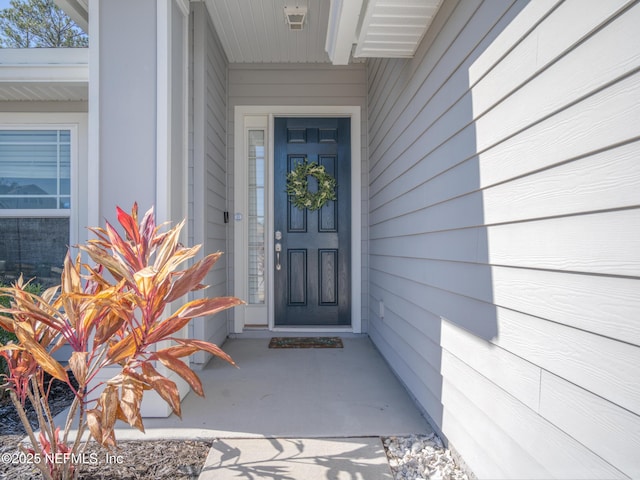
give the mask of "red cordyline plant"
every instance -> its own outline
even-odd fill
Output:
[[[177,384],[156,370],[158,363],[181,376],[198,395],[204,395],[200,379],[181,359],[199,351],[206,351],[233,364],[233,360],[216,345],[204,341],[174,337],[193,318],[213,314],[243,303],[235,297],[203,298],[184,303],[172,313],[165,312],[167,306],[190,292],[206,287],[200,284],[222,253],[213,253],[183,270],[177,268],[198,253],[200,246],[185,248],[178,241],[184,221],[165,232],[156,225],[152,208],[138,223],[138,209],[135,203],[130,215],[117,207],[117,218],[124,232],[124,239],[109,222],[105,228],[91,228],[97,238],[79,247],[98,265],[94,267],[82,263],[79,253],[74,262],[67,253],[60,285],[47,290],[40,296],[27,292],[21,277],[11,288],[0,288],[0,294],[10,297],[12,306],[0,309],[0,326],[17,336],[18,342],[0,346],[0,353],[9,366],[5,384],[34,448],[25,450],[47,480],[78,478],[78,461],[88,443],[81,440],[87,428],[91,437],[108,449],[116,447],[114,428],[117,419],[144,432],[140,408],[144,392],[153,389],[169,404],[175,414],[182,415]],[[44,379],[44,372],[69,385],[75,395],[62,432],[55,423],[47,402],[50,386]],[[28,398],[35,411],[41,431],[37,439],[27,417],[24,404]],[[73,350],[66,369],[51,355],[65,343]],[[102,383],[96,378],[101,369],[116,365],[118,374]],[[69,439],[73,419],[78,419],[76,438]],[[67,371],[72,372],[79,386],[73,386]]]

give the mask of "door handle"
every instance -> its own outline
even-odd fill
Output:
[[[275,267],[277,271],[280,271],[281,269],[280,258],[280,253],[282,249],[282,247],[281,243],[277,242],[275,245],[276,259],[276,265]]]

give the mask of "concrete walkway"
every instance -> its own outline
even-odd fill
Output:
[[[347,480],[389,480],[393,478],[387,461],[382,443],[378,437],[360,438],[294,439],[219,439],[214,442],[199,480],[263,479],[284,480],[314,480],[318,479]]]
[[[118,440],[168,438],[216,439],[200,479],[306,479],[378,479],[391,478],[380,436],[431,433],[430,428],[402,386],[366,336],[343,338],[344,349],[268,349],[269,339],[229,339],[222,348],[235,359],[238,369],[216,359],[198,373],[205,387],[205,399],[191,393],[183,400],[183,421],[174,416],[164,419],[144,419],[146,434],[120,427],[117,433]]]

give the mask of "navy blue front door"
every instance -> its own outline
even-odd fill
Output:
[[[280,251],[276,253],[276,269],[274,273],[275,326],[311,326],[350,325],[351,243],[350,118],[275,118],[274,197],[274,224],[276,237],[274,242],[280,245]],[[330,201],[316,212],[298,208],[292,205],[286,192],[286,175],[306,159],[321,165],[337,180],[336,201]],[[310,176],[309,188],[312,192],[318,186]]]

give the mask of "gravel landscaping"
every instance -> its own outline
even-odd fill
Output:
[[[457,466],[449,450],[444,447],[441,441],[434,433],[428,436],[416,435],[405,437],[390,437],[383,439],[383,442],[390,466],[394,476],[394,480],[470,480],[466,473]]]

